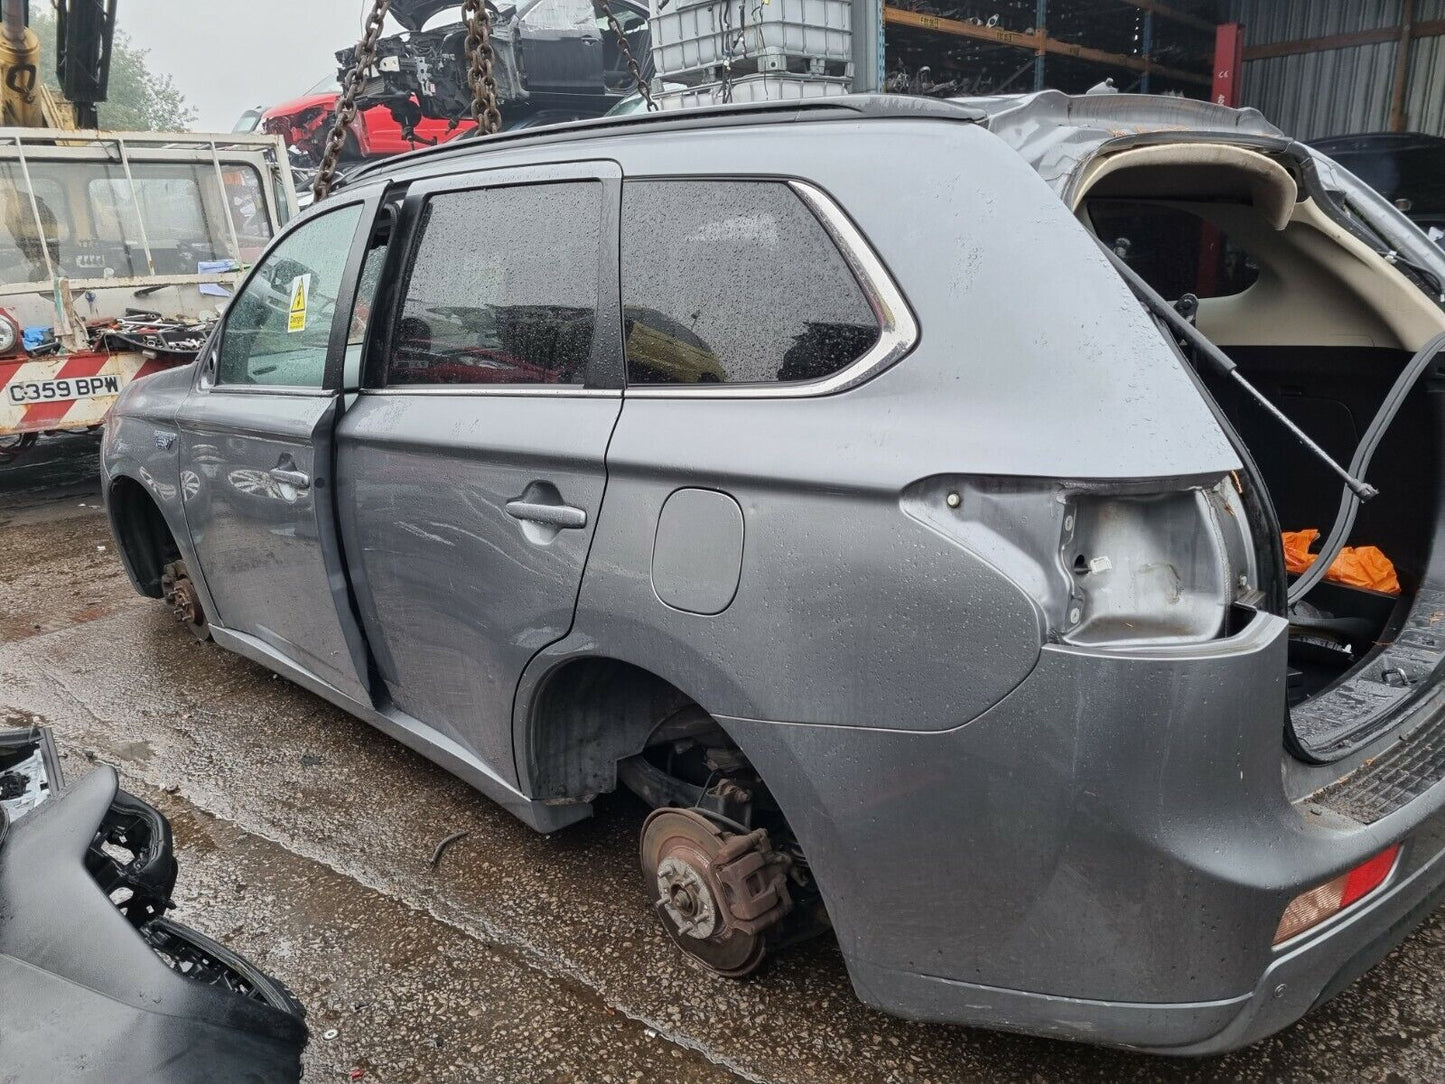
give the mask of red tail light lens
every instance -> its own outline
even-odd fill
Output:
[[[1323,885],[1297,896],[1285,910],[1273,940],[1275,946],[1289,940],[1335,915],[1374,892],[1388,879],[1396,864],[1401,848],[1397,843]]]

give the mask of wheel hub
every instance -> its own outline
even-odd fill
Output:
[[[692,809],[662,808],[654,811],[643,825],[640,862],[657,914],[675,943],[706,968],[725,977],[744,977],[762,964],[766,949],[765,933],[791,909],[779,856],[770,851],[766,832],[730,835],[702,814]]]
[[[199,640],[209,639],[209,629],[205,613],[188,573],[181,562],[173,562],[164,569],[161,582],[162,590],[165,600],[170,607],[173,618]]]
[[[706,883],[704,873],[682,858],[672,854],[663,859],[657,870],[659,897],[662,906],[682,935],[703,941],[714,934],[717,927],[717,905]]]

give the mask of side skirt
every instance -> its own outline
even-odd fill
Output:
[[[215,643],[273,671],[371,725],[465,781],[539,833],[551,833],[590,816],[593,808],[587,803],[556,805],[530,799],[498,776],[462,746],[410,716],[392,707],[382,711],[361,703],[304,670],[255,637],[213,625],[211,629]]]

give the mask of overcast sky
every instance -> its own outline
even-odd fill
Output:
[[[335,67],[334,51],[355,44],[372,0],[117,0],[117,25],[138,46],[149,50],[152,71],[169,74],[198,114],[194,129],[229,131],[241,112],[251,106],[272,104],[299,95]],[[389,32],[400,29],[391,22]]]

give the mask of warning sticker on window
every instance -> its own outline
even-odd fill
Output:
[[[303,332],[306,328],[308,305],[311,286],[312,275],[308,273],[295,277],[292,281],[290,289],[289,317],[287,327],[287,333]]]

